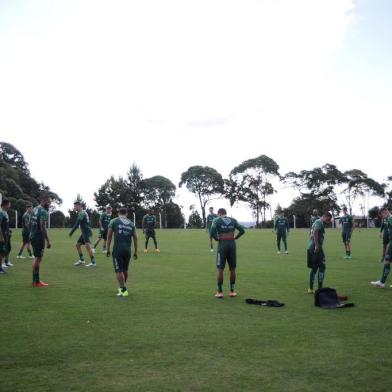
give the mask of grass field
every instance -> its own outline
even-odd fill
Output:
[[[50,230],[52,249],[46,251],[41,268],[41,279],[51,284],[46,288],[31,288],[31,261],[15,259],[21,233],[14,231],[12,260],[15,265],[6,276],[0,276],[1,305],[0,364],[0,391],[7,391],[342,391],[387,391],[391,389],[389,374],[392,364],[392,348],[390,335],[392,324],[391,302],[392,287],[384,290],[371,288],[368,281],[378,279],[381,273],[380,255],[381,243],[376,230],[356,231],[353,236],[353,261],[343,260],[343,249],[338,230],[328,230],[326,236],[327,267],[325,285],[336,288],[340,294],[346,294],[356,307],[337,310],[323,310],[313,306],[313,296],[306,294],[308,271],[305,265],[306,230],[297,230],[289,233],[289,256],[276,255],[272,231],[250,230],[238,241],[238,261],[237,298],[215,299],[215,272],[214,255],[209,252],[206,232],[199,230],[171,230],[157,231],[161,254],[139,254],[139,258],[130,268],[129,297],[121,300],[115,296],[117,287],[111,261],[97,251],[97,268],[74,267],[76,234],[69,240],[66,230]],[[244,299],[249,297],[260,299],[276,299],[287,304],[282,308],[269,308],[247,305]],[[224,288],[227,294],[228,283],[226,271]]]

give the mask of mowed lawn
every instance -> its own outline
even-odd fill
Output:
[[[381,244],[377,230],[355,230],[353,237],[353,260],[345,261],[339,231],[327,230],[325,247],[327,262],[325,286],[334,287],[356,304],[353,309],[323,310],[314,306],[313,296],[307,294],[308,272],[304,261],[308,230],[293,230],[288,238],[290,255],[276,255],[274,234],[269,230],[250,230],[237,242],[238,260],[237,298],[215,299],[215,255],[209,252],[207,233],[202,230],[157,230],[161,254],[139,252],[139,260],[130,265],[129,298],[121,299],[116,297],[117,286],[111,260],[103,255],[99,246],[96,269],[72,266],[77,257],[74,245],[78,233],[70,240],[67,230],[49,230],[53,248],[46,251],[41,268],[41,279],[49,283],[47,288],[31,288],[31,260],[16,260],[16,251],[20,244],[20,232],[14,231],[12,260],[15,265],[6,276],[0,276],[0,391],[7,391],[391,391],[390,376],[392,365],[392,288],[380,289],[371,288],[368,281],[378,279],[381,274],[380,254]],[[275,299],[285,303],[283,308],[268,308],[245,304],[247,297],[259,299]],[[227,271],[225,277],[225,295],[228,290]]]

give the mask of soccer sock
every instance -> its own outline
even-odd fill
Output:
[[[318,274],[318,287],[319,289],[323,287],[324,273],[325,272],[319,271]]]
[[[350,253],[347,249],[346,251],[346,255],[349,256],[350,254]]]
[[[127,291],[127,290],[126,286],[125,286],[121,288],[122,293],[123,292]]]
[[[382,283],[385,283],[390,271],[390,264],[385,264],[384,266],[382,275],[381,280]]]
[[[218,292],[222,292],[223,291],[222,286],[222,282],[217,284]]]
[[[37,272],[33,272],[33,282],[35,283],[39,283],[40,280],[39,275],[39,271]]]
[[[28,253],[31,258],[32,254],[32,253],[30,249],[28,249]]]
[[[84,257],[82,253],[80,253],[79,256],[80,261],[84,261]]]
[[[235,290],[235,282],[230,282],[230,291],[234,292]]]
[[[96,263],[95,258],[94,256],[89,257],[91,258],[91,263],[95,264]]]
[[[315,272],[314,274],[313,270],[310,270],[309,285],[309,287],[312,291],[313,289],[314,284]]]

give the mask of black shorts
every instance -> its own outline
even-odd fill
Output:
[[[107,239],[108,230],[107,229],[105,230],[100,230],[99,237],[99,238],[104,240],[105,242]]]
[[[114,269],[116,273],[125,272],[127,272],[129,267],[131,257],[131,253],[130,250],[121,250],[123,251],[119,251],[113,252],[112,258],[113,256],[113,263]]]
[[[40,238],[36,239],[31,239],[31,243],[33,250],[33,255],[36,257],[43,257],[45,245],[45,242],[43,238]]]
[[[383,238],[383,245],[386,246],[388,245],[389,241],[389,235],[384,235]]]
[[[28,230],[23,230],[22,232],[22,236],[23,244],[28,244],[30,241],[30,234]]]
[[[86,243],[91,244],[91,233],[82,233],[78,240],[77,241],[78,244],[83,245],[88,244]]]
[[[342,232],[342,239],[343,243],[350,243],[351,237],[351,232]]]
[[[145,229],[145,235],[147,239],[150,238],[155,238],[155,229]]]
[[[314,253],[314,249],[308,249],[307,252],[307,264],[308,268],[317,268],[321,266],[319,265],[325,264],[325,255],[322,248],[320,248],[318,253]]]
[[[218,246],[216,260],[216,265],[218,269],[224,269],[227,261],[230,269],[231,270],[236,268],[236,245],[235,240],[223,240],[218,242]]]

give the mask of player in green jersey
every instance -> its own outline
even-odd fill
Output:
[[[94,245],[94,250],[102,239],[104,240],[103,249],[103,253],[106,253],[106,244],[109,224],[112,218],[112,208],[111,206],[107,206],[104,212],[100,215],[99,222],[100,233],[99,236]]]
[[[382,221],[380,229],[380,238],[382,238],[383,242],[382,256],[380,260],[380,262],[384,262],[384,260],[388,243],[389,243],[390,238],[389,234],[388,225],[387,219],[382,219]]]
[[[343,217],[337,218],[342,226],[342,240],[344,244],[346,255],[343,257],[346,259],[352,259],[351,251],[351,247],[350,243],[354,226],[353,217],[350,215],[348,213],[347,207],[344,206],[342,209],[343,213]]]
[[[381,288],[385,288],[385,283],[389,274],[391,266],[392,258],[392,216],[389,210],[384,206],[380,211],[380,215],[386,222],[387,229],[389,234],[389,241],[386,250],[384,258],[384,263],[382,275],[380,280],[370,282],[373,287]]]
[[[156,237],[155,229],[156,221],[156,217],[153,215],[152,210],[149,210],[147,214],[143,217],[142,222],[142,226],[143,234],[145,234],[145,244],[144,253],[148,253],[148,243],[150,238],[152,238],[154,243],[156,253],[160,253],[157,242]]]
[[[18,259],[25,259],[25,258],[22,254],[25,247],[27,247],[27,251],[29,255],[30,258],[34,258],[31,251],[30,242],[30,230],[31,222],[32,206],[28,206],[25,212],[22,216],[22,245],[17,256]]]
[[[79,226],[81,230],[81,235],[77,241],[76,246],[77,251],[79,256],[79,260],[74,263],[75,266],[80,266],[85,263],[84,258],[82,251],[82,245],[84,245],[90,257],[91,262],[85,266],[88,267],[96,267],[96,261],[94,255],[93,248],[91,242],[92,231],[91,230],[89,217],[87,213],[83,208],[80,202],[76,201],[74,204],[74,210],[78,213],[76,221],[69,234],[70,238]]]
[[[136,232],[136,228],[133,222],[127,218],[127,208],[120,208],[119,213],[117,218],[111,220],[109,224],[107,243],[107,257],[110,257],[110,246],[114,235],[114,240],[113,253],[112,253],[114,269],[116,274],[119,285],[117,296],[123,297],[128,296],[128,291],[126,285],[128,277],[128,270],[131,257],[131,252],[132,238],[134,243],[134,248],[133,259],[136,260],[138,251],[138,240]]]
[[[46,226],[48,221],[49,213],[48,211],[52,200],[49,196],[43,196],[39,205],[32,210],[31,221],[30,238],[35,258],[32,269],[33,280],[32,285],[34,287],[46,287],[48,284],[40,280],[40,265],[44,253],[45,243],[47,248],[51,248],[51,243],[48,237]]]
[[[213,207],[210,207],[209,210],[209,214],[208,214],[206,219],[207,221],[207,230],[209,234],[212,224],[213,220],[218,217],[218,215],[214,213],[214,211]],[[209,235],[210,243],[210,251],[213,252],[213,241],[211,237]]]
[[[9,220],[8,211],[11,206],[11,202],[7,199],[3,199],[1,203],[0,216],[0,274],[5,274],[6,272],[3,266],[3,261],[9,253],[10,242],[9,237]]]
[[[217,273],[217,290],[215,297],[220,299],[223,298],[223,274],[226,262],[228,263],[230,271],[230,287],[229,296],[234,297],[238,295],[235,291],[236,275],[236,245],[235,241],[245,233],[243,226],[238,223],[236,219],[227,216],[227,211],[223,208],[218,209],[218,217],[213,220],[210,232],[210,237],[218,241],[217,255],[216,259]],[[235,236],[235,230],[239,231]]]
[[[325,225],[331,223],[332,216],[329,212],[325,212],[322,217],[314,222],[312,227],[310,236],[307,248],[307,265],[310,270],[309,286],[308,293],[313,294],[314,280],[317,272],[318,282],[318,289],[322,288],[325,275],[326,266],[325,261],[326,263],[325,254],[323,248],[324,239],[325,233]]]
[[[312,212],[312,214],[310,218],[310,232],[311,232],[313,224],[314,224],[316,220],[320,219],[320,217],[318,213],[318,210],[316,209],[315,208]]]
[[[289,232],[289,224],[288,219],[284,216],[284,212],[280,210],[279,216],[275,219],[274,224],[274,229],[276,233],[277,239],[277,254],[280,254],[281,244],[281,240],[284,240],[283,241],[285,252],[283,253],[288,254],[287,245],[287,236]]]

